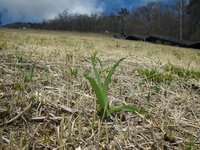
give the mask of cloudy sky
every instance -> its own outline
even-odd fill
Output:
[[[0,0],[0,10],[6,10],[7,12],[8,13],[4,13],[2,20],[4,24],[12,22],[20,21],[24,21],[37,22],[41,21],[44,19],[51,19],[57,16],[62,11],[67,9],[70,14],[85,14],[90,15],[95,13],[97,14],[109,12],[120,8],[125,7],[129,9],[143,5],[150,1],[160,1],[158,0]],[[171,1],[169,0],[159,0],[162,1]]]

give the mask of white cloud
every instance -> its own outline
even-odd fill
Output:
[[[70,14],[83,14],[90,15],[95,13],[99,13],[103,12],[103,5],[98,5],[97,1],[95,0],[0,0],[0,9],[4,8],[8,10],[9,14],[9,16],[16,20],[22,19],[27,20],[35,20],[40,21],[43,19],[51,19],[55,17],[59,13],[67,9]]]

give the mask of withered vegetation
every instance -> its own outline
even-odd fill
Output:
[[[199,75],[200,69],[200,51],[196,50],[139,42],[118,40],[106,35],[66,32],[33,31],[29,30],[25,31],[15,30],[0,29],[0,123],[0,148],[7,149],[106,149],[153,149],[200,149],[200,79]],[[135,105],[139,108],[149,110],[149,115],[142,115],[127,111],[121,111],[114,114],[108,119],[102,119],[98,115],[96,109],[96,97],[90,85],[83,75],[84,70],[91,71],[90,55],[98,50],[98,54],[101,59],[104,66],[110,66],[122,57],[126,58],[119,66],[116,71],[109,86],[108,95],[110,106],[125,105]]]

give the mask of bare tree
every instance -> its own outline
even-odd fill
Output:
[[[2,11],[0,9],[0,26],[2,23]]]
[[[189,17],[189,23],[191,27],[190,32],[189,38],[193,40],[198,40],[199,42],[200,38],[200,8],[199,10],[200,6],[200,0],[189,0],[189,3],[186,8],[187,14]]]
[[[5,9],[1,9],[0,12],[0,25],[2,24],[2,20],[3,14],[4,16],[7,12],[7,10]]]
[[[150,2],[145,5],[131,11],[125,8],[122,8],[115,13],[113,12],[109,14],[93,15],[89,16],[85,15],[73,15],[69,14],[67,10],[60,13],[56,18],[51,20],[47,20],[41,23],[35,24],[37,23],[31,24],[31,28],[45,29],[54,30],[67,30],[71,31],[92,32],[105,32],[107,29],[110,33],[114,33],[125,30],[128,33],[143,35],[147,35],[156,34],[170,37],[174,37],[182,39],[193,40],[200,40],[200,8],[200,0],[174,0],[177,2],[172,4],[168,4],[161,2]],[[0,18],[2,15],[2,11],[0,11]]]
[[[127,8],[121,8],[119,12],[118,13],[118,14],[120,17],[121,30],[124,30],[125,28],[125,22],[126,24],[125,20],[128,15],[129,15],[129,12]]]
[[[180,18],[179,16],[180,20],[180,37],[179,37],[181,41],[183,38],[183,0],[179,0],[180,5],[179,8]]]

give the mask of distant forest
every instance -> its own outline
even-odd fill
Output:
[[[110,33],[125,32],[130,34],[139,35],[149,35],[153,34],[171,37],[187,40],[200,41],[200,0],[175,0],[174,4],[168,4],[161,2],[150,2],[146,5],[129,11],[127,8],[122,8],[117,11],[107,14],[96,15],[96,14],[90,16],[84,15],[70,15],[67,10],[66,10],[59,14],[55,19],[49,20],[45,20],[41,23],[22,23],[24,24],[17,23],[6,26],[8,27],[17,28],[22,27],[38,29],[55,30],[63,30],[72,31],[87,32]]]

